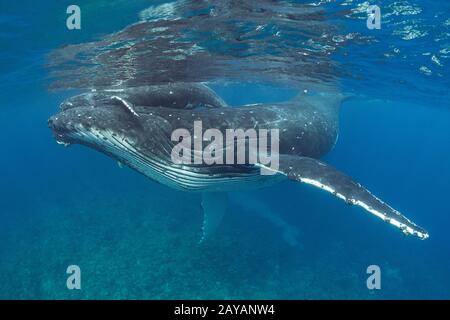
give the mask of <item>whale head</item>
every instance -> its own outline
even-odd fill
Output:
[[[116,99],[109,99],[109,101],[94,100],[93,94],[84,94],[67,99],[61,105],[61,111],[55,115],[49,118],[48,123],[58,143],[66,145],[73,144],[81,144],[96,148],[101,148],[107,143],[112,143],[117,139],[131,143],[135,143],[143,133],[142,128],[136,120],[134,115],[128,110],[120,105],[121,101]]]
[[[48,123],[59,143],[66,144],[78,143],[92,145],[93,142],[103,144],[99,139],[106,141],[110,135],[131,141],[136,141],[143,137],[149,137],[153,134],[152,130],[158,130],[165,125],[164,120],[156,116],[148,117],[149,109],[157,107],[176,109],[189,109],[201,106],[210,108],[225,107],[225,103],[209,88],[201,84],[190,84],[179,83],[154,86],[146,86],[122,89],[93,91],[72,97],[61,103],[59,113],[49,119]],[[146,113],[145,122],[139,114],[141,112]]]

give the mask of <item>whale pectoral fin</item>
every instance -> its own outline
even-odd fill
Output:
[[[221,221],[225,213],[227,205],[227,194],[223,192],[206,192],[202,194],[202,200],[201,204],[203,209],[204,216],[202,229],[203,233],[200,242],[201,243],[211,236],[217,228]]]
[[[294,156],[290,155],[280,155],[280,161],[279,172],[286,175],[289,179],[309,184],[322,189],[331,193],[350,204],[357,205],[374,215],[402,230],[406,234],[415,235],[421,239],[425,239],[429,237],[428,233],[423,229],[373,195],[361,185],[345,174],[338,171],[334,168],[324,163],[312,158]]]

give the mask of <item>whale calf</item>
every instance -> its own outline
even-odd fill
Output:
[[[249,105],[230,107],[208,87],[202,84],[176,83],[170,84],[108,90],[96,90],[69,98],[61,104],[59,113],[51,117],[48,122],[58,143],[65,144],[81,144],[99,151],[134,169],[155,181],[180,190],[201,192],[204,215],[202,240],[208,237],[219,224],[226,207],[226,192],[264,187],[287,179],[311,185],[328,192],[349,204],[356,205],[405,233],[426,240],[429,236],[427,232],[393,208],[375,196],[352,178],[319,160],[334,147],[338,136],[338,117],[343,95],[333,93],[305,94],[291,101],[283,103]],[[200,121],[206,129],[213,128],[223,132],[230,128],[279,129],[278,155],[280,164],[274,169],[262,163],[224,164],[173,163],[172,152],[178,141],[173,141],[172,134],[178,127],[194,132],[194,123]],[[275,172],[269,175],[261,175],[261,167]]]

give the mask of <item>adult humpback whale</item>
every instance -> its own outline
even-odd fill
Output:
[[[318,160],[334,146],[338,132],[338,113],[342,98],[336,94],[305,95],[291,102],[266,105],[249,105],[230,108],[210,89],[201,84],[182,84],[163,85],[88,92],[68,99],[61,104],[61,111],[48,121],[58,143],[67,144],[81,144],[98,150],[138,171],[148,177],[163,184],[182,190],[203,192],[203,204],[204,214],[203,237],[208,236],[219,223],[225,210],[225,191],[247,188],[259,188],[286,179],[302,182],[322,189],[351,204],[357,205],[406,233],[422,239],[428,238],[428,233],[394,209],[376,197],[348,176]],[[279,145],[279,166],[274,175],[260,175],[261,164],[177,164],[172,161],[171,152],[176,144],[171,138],[173,131],[179,128],[193,129],[194,121],[202,121],[204,127],[216,128],[222,131],[231,128],[276,128],[280,130]]]

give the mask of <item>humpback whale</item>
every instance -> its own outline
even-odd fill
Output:
[[[422,240],[429,237],[427,232],[393,208],[375,196],[360,184],[347,175],[319,160],[334,147],[338,136],[338,115],[343,96],[337,93],[303,94],[294,100],[282,103],[247,105],[235,107],[228,106],[215,92],[203,84],[174,83],[170,84],[117,89],[95,90],[66,99],[61,105],[59,112],[47,121],[57,142],[65,145],[80,144],[97,150],[136,170],[155,181],[180,190],[201,192],[204,217],[202,240],[209,236],[217,226],[225,212],[227,191],[261,188],[287,179],[311,185],[321,189],[350,204],[358,206],[408,235],[412,235]],[[266,165],[260,163],[222,164],[173,163],[170,153],[178,142],[171,139],[172,132],[180,127],[192,131],[195,121],[202,121],[204,127],[213,128],[223,131],[232,128],[279,129],[279,166],[275,169],[267,167],[268,170],[276,170],[270,175],[261,175],[260,169]]]

